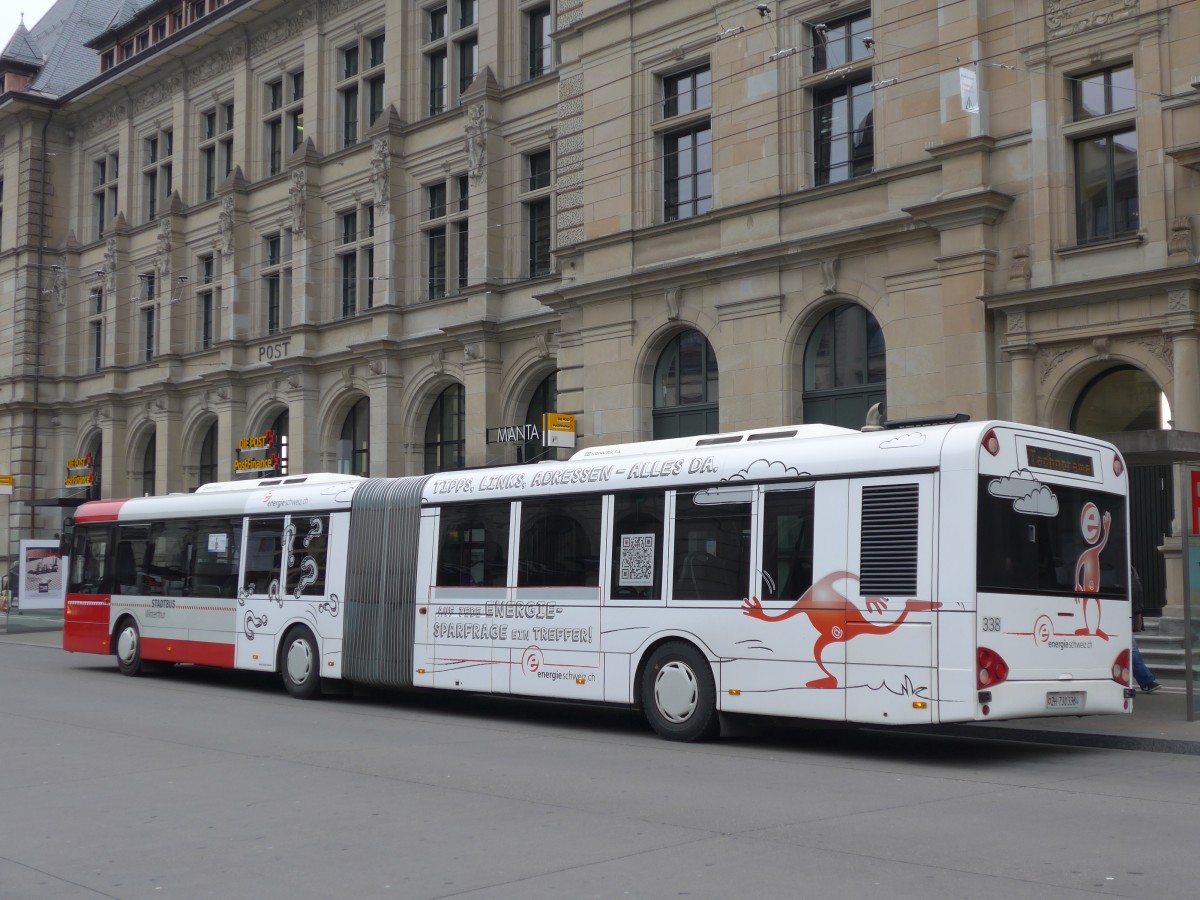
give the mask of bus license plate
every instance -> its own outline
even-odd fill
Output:
[[[1083,705],[1084,692],[1061,692],[1055,693],[1053,692],[1046,695],[1046,709],[1055,709],[1081,708]]]

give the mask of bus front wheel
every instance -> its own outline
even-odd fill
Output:
[[[137,624],[132,618],[125,618],[118,626],[114,642],[114,649],[119,671],[126,676],[136,677],[145,673],[145,668],[141,657],[140,634]]]
[[[281,661],[281,672],[285,688],[291,696],[301,699],[312,699],[320,693],[320,657],[315,639],[309,630],[303,627],[296,627],[288,633],[282,648]]]
[[[647,662],[642,677],[642,703],[646,717],[653,729],[663,738],[684,742],[690,742],[714,738],[719,730],[719,720],[716,711],[715,683],[709,663],[696,647],[684,642],[670,642],[656,649]]]

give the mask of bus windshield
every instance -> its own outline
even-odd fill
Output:
[[[1069,595],[1085,594],[1124,600],[1128,595],[1128,568],[1124,497],[1100,491],[1043,482],[1031,476],[1027,478],[982,476],[979,482],[977,572],[978,590],[1007,593]]]

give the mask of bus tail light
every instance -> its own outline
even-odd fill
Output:
[[[1123,686],[1129,686],[1131,674],[1131,650],[1125,649],[1118,656],[1114,662],[1112,668],[1112,679]]]
[[[992,687],[1005,681],[1009,673],[1009,665],[994,651],[985,647],[979,647],[977,651],[977,686],[980,690]]]
[[[1113,470],[1115,476],[1120,477],[1124,471],[1124,464],[1119,454],[1115,454],[1113,461]]]
[[[999,454],[1000,446],[998,438],[993,430],[989,430],[982,440],[982,446],[993,458]]]

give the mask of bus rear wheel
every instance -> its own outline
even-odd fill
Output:
[[[719,721],[716,711],[714,677],[707,661],[694,645],[682,642],[670,642],[656,649],[647,662],[642,677],[642,702],[646,718],[657,734],[669,740],[689,742],[714,738],[719,731]]]
[[[320,694],[320,658],[315,639],[310,631],[303,627],[297,627],[288,632],[283,645],[281,655],[281,672],[284,685],[290,695],[299,699],[312,699]]]
[[[146,670],[141,656],[140,633],[136,623],[131,617],[122,620],[117,629],[113,645],[119,671],[124,675],[134,677],[144,674]]]

